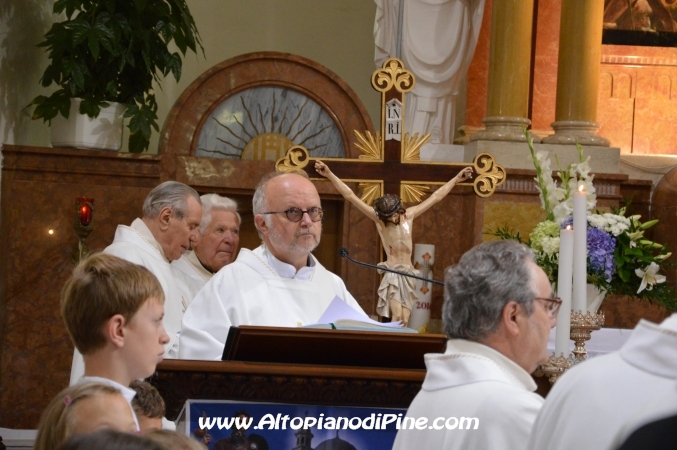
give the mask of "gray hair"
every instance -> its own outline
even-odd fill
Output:
[[[241,224],[241,217],[237,210],[237,203],[233,200],[227,197],[224,197],[214,193],[202,195],[200,198],[202,203],[203,213],[199,229],[201,235],[206,229],[212,221],[212,210],[219,210],[228,211],[234,213],[237,218],[238,226]]]
[[[442,315],[446,334],[449,338],[455,338],[479,341],[496,331],[505,305],[510,301],[514,301],[523,306],[528,316],[532,314],[536,292],[533,268],[527,262],[534,262],[534,253],[529,247],[514,240],[503,240],[480,244],[464,254],[457,265],[447,268],[445,275],[444,306]]]
[[[252,202],[253,212],[254,215],[265,213],[267,208],[266,186],[272,180],[280,176],[289,174],[296,175],[309,179],[308,175],[303,171],[299,172],[272,172],[264,176],[258,184],[255,191]],[[266,225],[270,227],[272,222],[270,217],[267,215],[264,217]],[[255,222],[258,234],[261,239],[263,239],[263,235],[259,229]]]
[[[166,181],[155,187],[147,196],[143,205],[143,218],[156,218],[164,208],[169,207],[178,219],[182,219],[186,213],[187,203],[187,198],[191,196],[201,203],[198,193],[192,188],[182,183],[174,181]]]

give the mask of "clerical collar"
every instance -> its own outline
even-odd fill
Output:
[[[199,259],[194,251],[188,251],[183,255],[186,259],[200,276],[207,281],[215,274],[205,267]]]
[[[159,243],[155,238],[150,230],[141,218],[136,218],[130,226],[133,230],[140,234],[143,239],[150,245],[154,248],[159,251],[160,255],[168,262],[170,262],[167,258],[162,247]]]
[[[274,256],[264,244],[264,249],[268,263],[279,276],[284,278],[308,281],[312,278],[316,264],[314,258],[309,253],[307,266],[303,267],[297,271],[294,266],[281,261]]]

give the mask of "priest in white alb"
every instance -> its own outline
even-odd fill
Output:
[[[653,402],[664,396],[674,397],[675,383],[677,376],[677,314],[673,314],[658,325],[642,319],[619,351],[592,358],[570,369],[557,381],[548,395],[545,404],[538,417],[529,445],[530,450],[548,449],[552,450],[577,449],[611,450],[616,448],[620,442],[618,435],[628,421],[634,419]]]
[[[199,288],[194,281],[171,266],[171,262],[180,258],[191,246],[196,237],[202,214],[201,202],[198,193],[187,185],[173,181],[167,181],[157,186],[147,195],[142,208],[142,218],[135,219],[130,226],[118,225],[113,243],[106,248],[104,252],[143,266],[150,270],[160,282],[165,296],[163,324],[170,340],[165,346],[164,358],[178,358],[179,333],[183,314]],[[84,362],[81,354],[75,349],[71,372],[71,386],[84,374]]]
[[[523,450],[526,446],[537,414],[543,403],[543,398],[535,393],[536,385],[530,374],[548,358],[547,346],[550,329],[555,326],[555,317],[561,301],[553,297],[550,283],[544,271],[535,264],[532,250],[516,241],[505,240],[484,243],[463,254],[458,264],[446,269],[443,315],[444,329],[449,340],[444,354],[425,354],[426,375],[421,389],[407,410],[406,421],[413,419],[416,426],[408,425],[400,427],[392,450],[431,449],[460,450]]]
[[[224,266],[233,262],[236,256],[239,243],[239,233],[241,218],[237,210],[237,204],[232,199],[214,194],[206,194],[201,196],[202,208],[202,218],[192,250],[185,252],[181,258],[173,261],[171,265],[193,280],[195,289],[193,296]]]
[[[312,324],[317,321],[333,299],[337,297],[368,318],[338,276],[326,270],[311,253],[320,242],[323,213],[319,196],[315,186],[304,174],[290,173],[273,173],[263,179],[257,188],[253,200],[254,221],[264,244],[254,250],[241,249],[236,261],[226,266],[213,277],[198,294],[184,315],[180,343],[180,359],[216,360],[221,358],[230,326],[249,325],[295,327]]]

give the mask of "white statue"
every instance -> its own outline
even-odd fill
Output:
[[[481,25],[485,0],[404,0],[401,36],[401,55],[397,56],[400,0],[375,0],[377,7],[374,30],[376,66],[380,68],[387,58],[399,57],[407,69],[414,73],[416,80],[415,88],[406,95],[404,132],[430,134],[429,144],[453,144],[456,98],[474,53]]]

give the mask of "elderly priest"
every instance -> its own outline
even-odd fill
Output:
[[[135,219],[130,226],[119,225],[116,231],[113,243],[103,251],[145,267],[158,278],[165,295],[163,324],[171,340],[166,346],[165,358],[178,358],[178,334],[181,328],[181,319],[196,290],[193,286],[194,281],[171,266],[170,262],[178,259],[188,250],[195,239],[202,215],[202,210],[200,198],[196,191],[187,185],[173,181],[167,181],[154,188],[145,199],[143,206],[143,217]]]
[[[429,354],[425,356],[427,371],[422,388],[411,404],[393,446],[394,450],[422,448],[455,450],[482,449],[523,450],[526,446],[536,416],[544,401],[535,392],[536,384],[529,374],[547,359],[547,342],[560,302],[552,297],[552,290],[546,274],[534,263],[532,250],[514,241],[496,241],[479,245],[463,255],[458,265],[450,267],[446,272],[443,317],[445,330],[449,340],[444,354]],[[421,429],[420,425],[425,417],[428,423]],[[412,419],[416,426],[406,425]]]
[[[213,277],[198,294],[184,316],[180,342],[180,358],[214,360],[221,358],[230,326],[250,325],[295,327],[315,323],[336,296],[364,315],[358,303],[347,290],[342,280],[324,268],[311,253],[320,242],[323,213],[318,192],[313,184],[304,174],[290,173],[274,173],[265,177],[259,184],[253,198],[254,221],[263,244],[253,251],[242,249],[235,262],[226,266]]]
[[[147,196],[142,207],[143,217],[135,219],[130,226],[118,225],[113,243],[103,251],[142,266],[150,270],[160,282],[165,296],[163,324],[170,338],[169,343],[165,345],[165,358],[178,358],[179,335],[183,313],[200,287],[197,283],[171,266],[171,262],[180,258],[195,239],[202,214],[200,198],[195,190],[179,182],[167,181],[154,188]],[[84,373],[84,362],[81,354],[75,348],[71,372],[70,385],[76,383]]]
[[[239,242],[239,233],[241,218],[237,210],[237,205],[234,200],[214,194],[205,194],[200,197],[202,204],[202,218],[196,240],[193,245],[193,250],[187,252],[180,258],[171,263],[173,267],[195,281],[196,290],[195,295],[215,273],[235,259]]]

